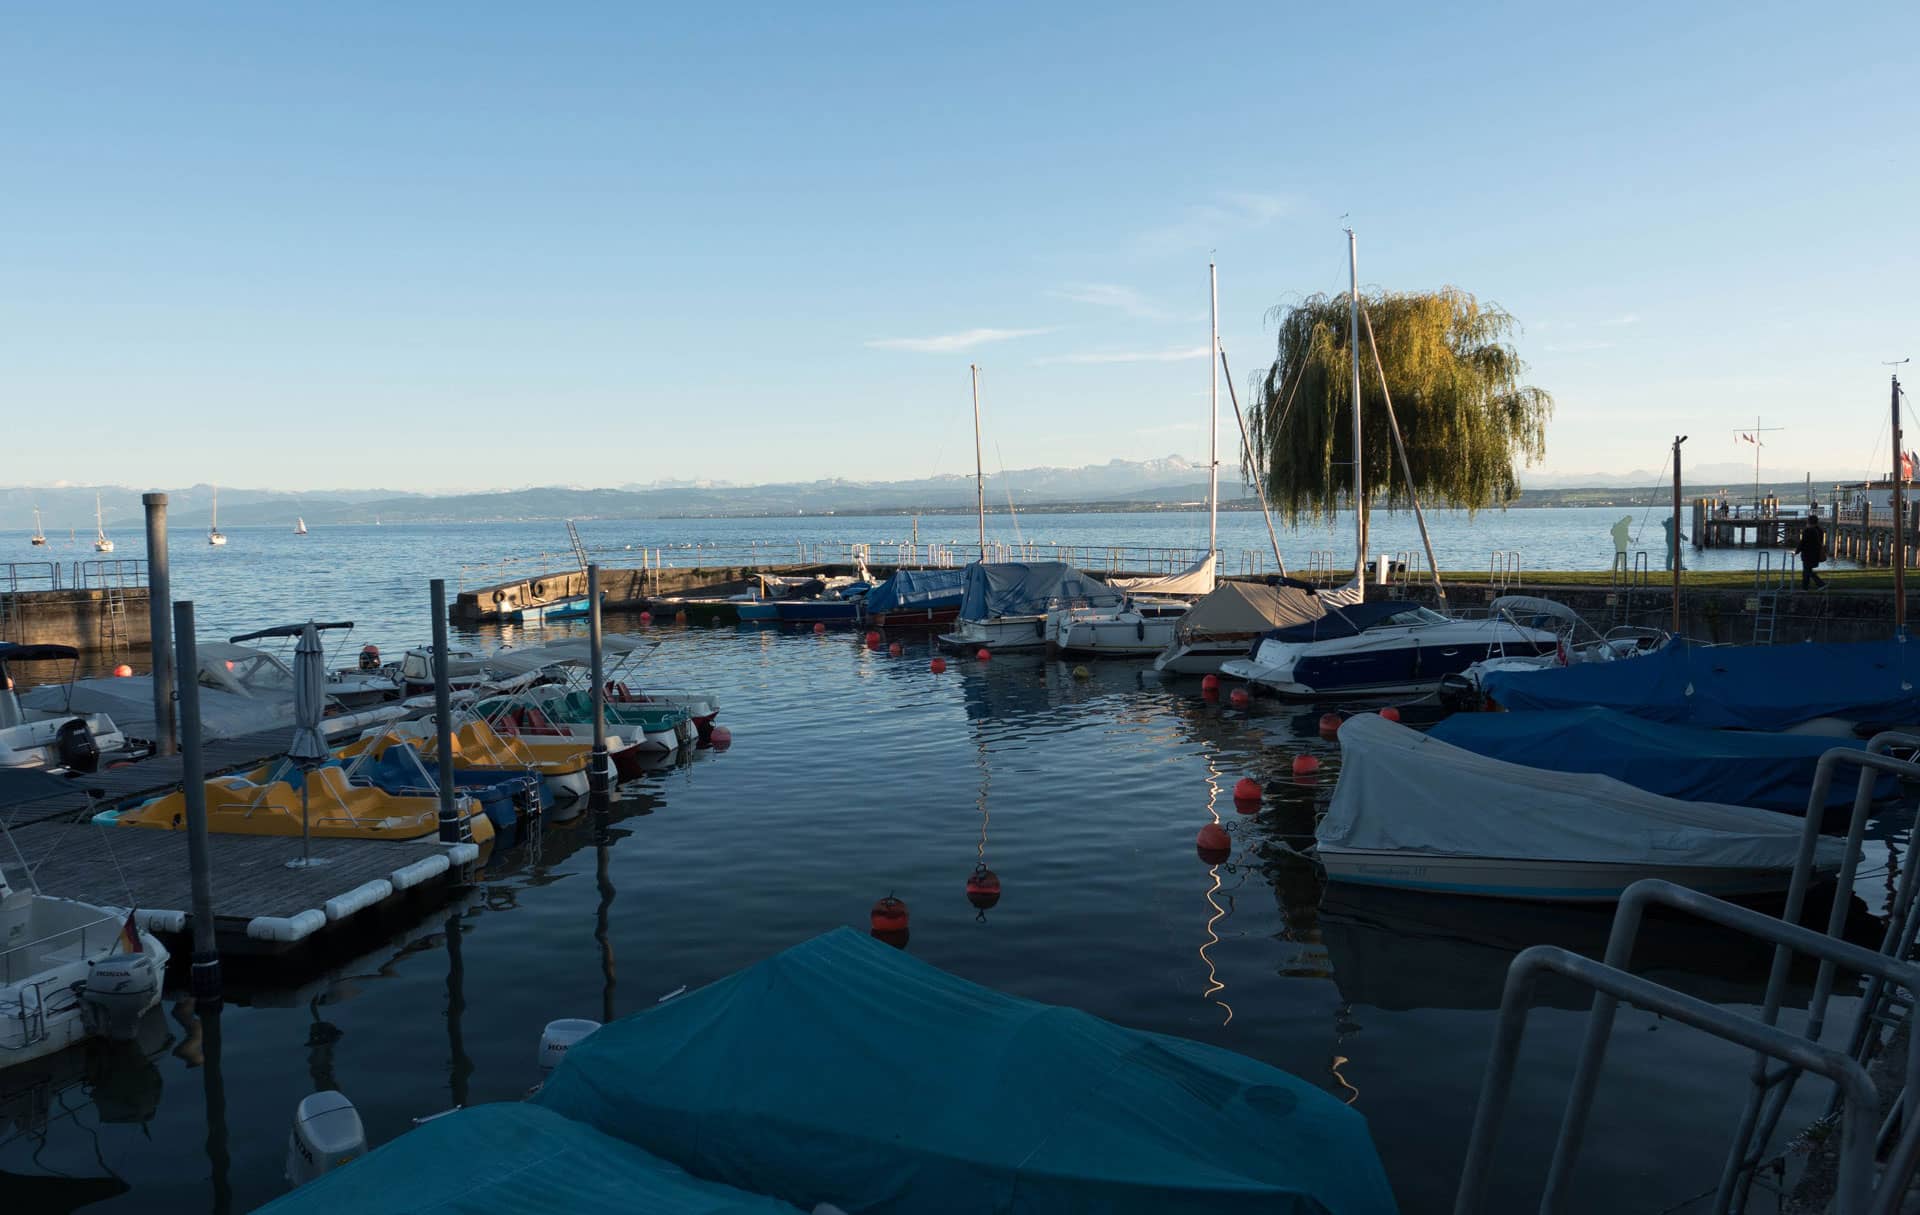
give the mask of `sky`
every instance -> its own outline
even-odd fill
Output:
[[[1218,260],[1221,337],[1240,393],[1272,357],[1272,307],[1346,286],[1346,223],[1357,229],[1363,288],[1463,287],[1518,317],[1530,380],[1557,398],[1543,474],[1657,469],[1677,432],[1700,462],[1748,459],[1736,431],[1762,420],[1769,468],[1863,471],[1886,457],[1887,361],[1919,352],[1914,4],[1438,5],[896,5],[338,4],[11,5],[0,43],[0,481],[451,489],[556,484],[902,478],[971,470],[969,362],[979,362],[987,470],[1207,453],[1207,261]]]

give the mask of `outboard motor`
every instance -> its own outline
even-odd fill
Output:
[[[1480,687],[1474,680],[1464,674],[1454,673],[1442,677],[1437,692],[1437,698],[1442,707],[1451,712],[1467,712],[1480,711],[1485,708]]]
[[[600,1028],[602,1023],[593,1020],[568,1018],[552,1021],[544,1029],[539,1045],[538,1060],[543,1079],[551,1074],[564,1060],[568,1051]]]
[[[363,647],[359,654],[358,663],[359,670],[363,672],[377,672],[381,666],[381,658],[379,649],[377,645],[369,644]]]
[[[156,1002],[160,991],[162,966],[152,952],[116,953],[88,962],[88,975],[79,992],[83,1022],[92,1033],[111,1040],[124,1041],[134,1037],[143,1014]]]
[[[338,1091],[327,1090],[310,1095],[299,1103],[289,1138],[286,1168],[287,1179],[292,1186],[298,1187],[348,1163],[366,1152],[366,1138],[362,1123],[353,1103]]]
[[[76,717],[63,723],[57,731],[53,746],[58,765],[74,772],[92,773],[98,770],[100,750],[84,718]]]

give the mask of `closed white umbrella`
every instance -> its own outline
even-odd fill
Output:
[[[317,626],[311,621],[301,628],[295,650],[294,689],[295,728],[287,754],[301,769],[303,848],[302,865],[310,864],[309,786],[307,776],[330,757],[331,752],[321,726],[324,714],[326,681],[325,657]]]

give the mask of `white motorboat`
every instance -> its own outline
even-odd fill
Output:
[[[399,668],[403,694],[408,697],[433,692],[435,685],[433,646],[427,645],[406,650]],[[486,681],[486,657],[473,651],[450,648],[447,656],[450,687],[455,691],[474,690]]]
[[[1020,650],[1043,649],[1049,644],[1048,622],[1053,612],[1079,607],[1110,611],[1120,609],[1125,599],[1120,592],[1063,562],[1009,563],[974,563],[967,567],[961,610],[954,630],[937,638],[942,645],[959,649]]]
[[[52,1055],[91,1036],[131,1040],[143,1015],[159,1001],[168,952],[153,934],[135,926],[132,913],[40,894],[33,888],[14,889],[0,872],[0,1069]]]
[[[217,524],[218,496],[217,486],[213,486],[212,491],[212,505],[208,541],[211,546],[225,546],[228,542],[226,536],[219,531]]]
[[[1060,609],[1049,615],[1049,643],[1063,653],[1082,656],[1147,656],[1161,654],[1172,642],[1179,621],[1189,611],[1189,604],[1181,601],[1129,598],[1118,611],[1086,607]]]
[[[1802,823],[1769,810],[1666,798],[1601,775],[1542,770],[1478,755],[1377,716],[1365,714],[1348,718],[1341,728],[1342,768],[1329,810],[1316,829],[1316,854],[1330,881],[1463,895],[1557,902],[1613,902],[1634,881],[1656,876],[1721,897],[1763,896],[1786,890],[1800,845]],[[1814,859],[1822,875],[1838,869],[1845,842],[1822,838]]]
[[[115,551],[115,542],[107,537],[104,531],[103,515],[100,496],[97,492],[96,497],[96,540],[93,545],[94,551],[108,553]]]
[[[110,716],[104,713],[76,713],[60,708],[37,710],[24,708],[16,692],[9,662],[65,660],[77,664],[78,651],[68,646],[47,645],[25,646],[0,642],[0,768],[37,768],[53,773],[94,772],[105,762],[134,757],[135,751]]]
[[[1263,635],[1249,657],[1222,663],[1220,672],[1288,698],[1396,696],[1431,692],[1439,687],[1443,679],[1495,654],[1553,654],[1560,638],[1550,630],[1521,626],[1502,618],[1455,619],[1409,601],[1383,600],[1329,608],[1325,617]]]
[[[1218,673],[1225,662],[1245,658],[1254,639],[1278,629],[1311,623],[1325,615],[1326,609],[1311,587],[1280,581],[1269,584],[1225,581],[1176,621],[1172,639],[1154,663],[1155,669],[1164,673],[1198,675]]]

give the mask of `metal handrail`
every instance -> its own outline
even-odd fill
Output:
[[[18,981],[14,967],[14,959],[33,956],[31,952],[52,942],[77,933],[80,937],[79,946],[82,957],[86,956],[88,949],[86,937],[89,930],[104,924],[114,924],[116,934],[119,927],[124,921],[115,916],[107,915],[78,926],[59,930],[38,939],[10,947],[0,957],[0,981],[9,984]]]
[[[42,582],[47,583],[44,589],[57,590],[62,588],[61,569],[60,563],[55,561],[36,562],[13,562],[0,565],[0,580],[4,581],[7,593],[20,593],[22,582],[26,583],[29,590],[37,589],[35,584]]]

